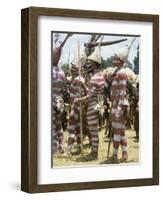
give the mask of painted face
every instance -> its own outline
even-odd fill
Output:
[[[79,69],[76,65],[72,64],[71,69],[71,73],[73,77],[74,77],[78,76],[79,72]]]
[[[88,59],[87,58],[86,63],[84,67],[84,71],[86,74],[92,71],[93,71],[94,67],[92,64],[92,61]]]
[[[113,66],[115,67],[119,67],[123,66],[124,62],[117,56],[114,57],[112,63],[113,61]]]
[[[91,60],[87,59],[86,63],[86,67],[88,67],[89,68],[92,64]]]

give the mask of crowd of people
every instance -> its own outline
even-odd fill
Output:
[[[130,50],[127,47],[124,51],[114,55],[112,62],[113,67],[105,70],[101,70],[101,49],[100,45],[96,46],[91,54],[88,57],[80,55],[77,51],[72,63],[71,61],[70,75],[66,76],[63,70],[58,65],[63,47],[70,35],[67,35],[61,45],[53,50],[52,83],[52,154],[60,154],[69,157],[73,156],[72,149],[74,143],[77,143],[77,147],[75,155],[84,155],[86,160],[90,161],[98,159],[99,147],[99,125],[101,117],[101,110],[104,111],[106,122],[106,129],[110,130],[108,136],[112,138],[113,144],[113,152],[109,159],[115,163],[119,162],[118,154],[119,145],[122,150],[122,155],[120,159],[120,162],[126,162],[128,158],[127,145],[127,138],[125,134],[125,130],[127,125],[127,115],[130,122],[132,117],[131,113],[132,109],[128,110],[133,101],[133,96],[136,97],[134,112],[134,123],[140,119],[135,120],[138,112],[138,84],[133,88],[137,91],[132,96],[133,91],[132,87],[128,87],[131,78],[130,75],[127,71],[125,65]],[[63,122],[65,115],[65,106],[67,103],[70,107],[67,119],[67,125],[68,137],[66,150],[64,147],[64,139]],[[87,135],[90,142],[90,154],[86,155],[83,154],[83,141]],[[137,139],[139,134],[137,132]]]

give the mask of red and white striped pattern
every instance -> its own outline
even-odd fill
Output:
[[[127,154],[127,140],[125,136],[125,122],[124,111],[123,107],[125,106],[126,88],[127,80],[127,75],[124,70],[123,68],[118,71],[117,72],[112,82],[111,93],[110,98],[111,96],[112,106],[112,118],[113,136],[113,140],[114,154],[117,155],[117,153],[120,143],[121,145],[123,154]]]
[[[69,131],[68,146],[68,150],[70,153],[73,144],[75,141],[76,140],[78,145],[80,146],[81,144],[80,125],[80,107],[79,103],[75,103],[74,101],[75,99],[80,97],[80,88],[81,90],[81,95],[84,96],[86,95],[86,90],[84,84],[84,80],[82,76],[81,75],[80,79],[78,75],[73,81],[70,86],[70,100],[72,104],[71,106],[71,110],[69,122],[68,133]]]
[[[53,96],[52,94],[53,98],[55,96],[62,96],[64,90],[65,84],[65,75],[62,69],[61,69],[57,66],[53,66],[52,77],[52,92]]]
[[[91,135],[92,151],[94,152],[98,152],[99,139],[98,132],[99,113],[95,108],[98,102],[98,97],[101,95],[103,95],[104,89],[104,80],[103,75],[99,72],[95,74],[94,74],[90,80],[89,85],[87,97],[85,99],[87,100],[88,104],[87,115],[87,119],[89,131]]]
[[[70,101],[72,102],[76,99],[74,98],[79,98],[80,96],[80,88],[81,90],[81,96],[85,96],[86,90],[84,84],[84,79],[81,75],[80,78],[78,75],[72,82],[70,86]]]
[[[53,153],[57,152],[58,150],[61,152],[63,152],[63,131],[61,121],[61,113],[56,111],[55,108],[54,110],[55,105],[52,110],[52,149]],[[62,97],[65,85],[65,76],[63,70],[61,69],[57,66],[53,66],[52,77],[52,99],[53,103],[56,96],[60,96]]]
[[[61,113],[59,113],[54,109],[53,108],[52,124],[52,149],[53,153],[54,153],[58,151],[62,153],[63,151],[63,139],[64,139],[63,135],[63,131],[61,123]]]

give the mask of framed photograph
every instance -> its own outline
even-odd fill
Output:
[[[159,185],[159,19],[159,15],[110,12],[31,7],[22,9],[21,14],[21,95],[22,102],[21,107],[21,187],[22,191],[32,193],[91,189],[98,189],[120,187]]]

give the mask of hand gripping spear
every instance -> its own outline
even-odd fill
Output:
[[[82,109],[82,103],[80,100],[80,130],[81,144],[81,155],[83,156],[84,153],[83,148],[83,121],[82,114],[83,116]],[[82,91],[81,76],[81,69],[80,54],[80,48],[79,39],[78,41],[78,59],[79,73],[79,80],[80,84],[79,93],[79,98],[82,98]]]

